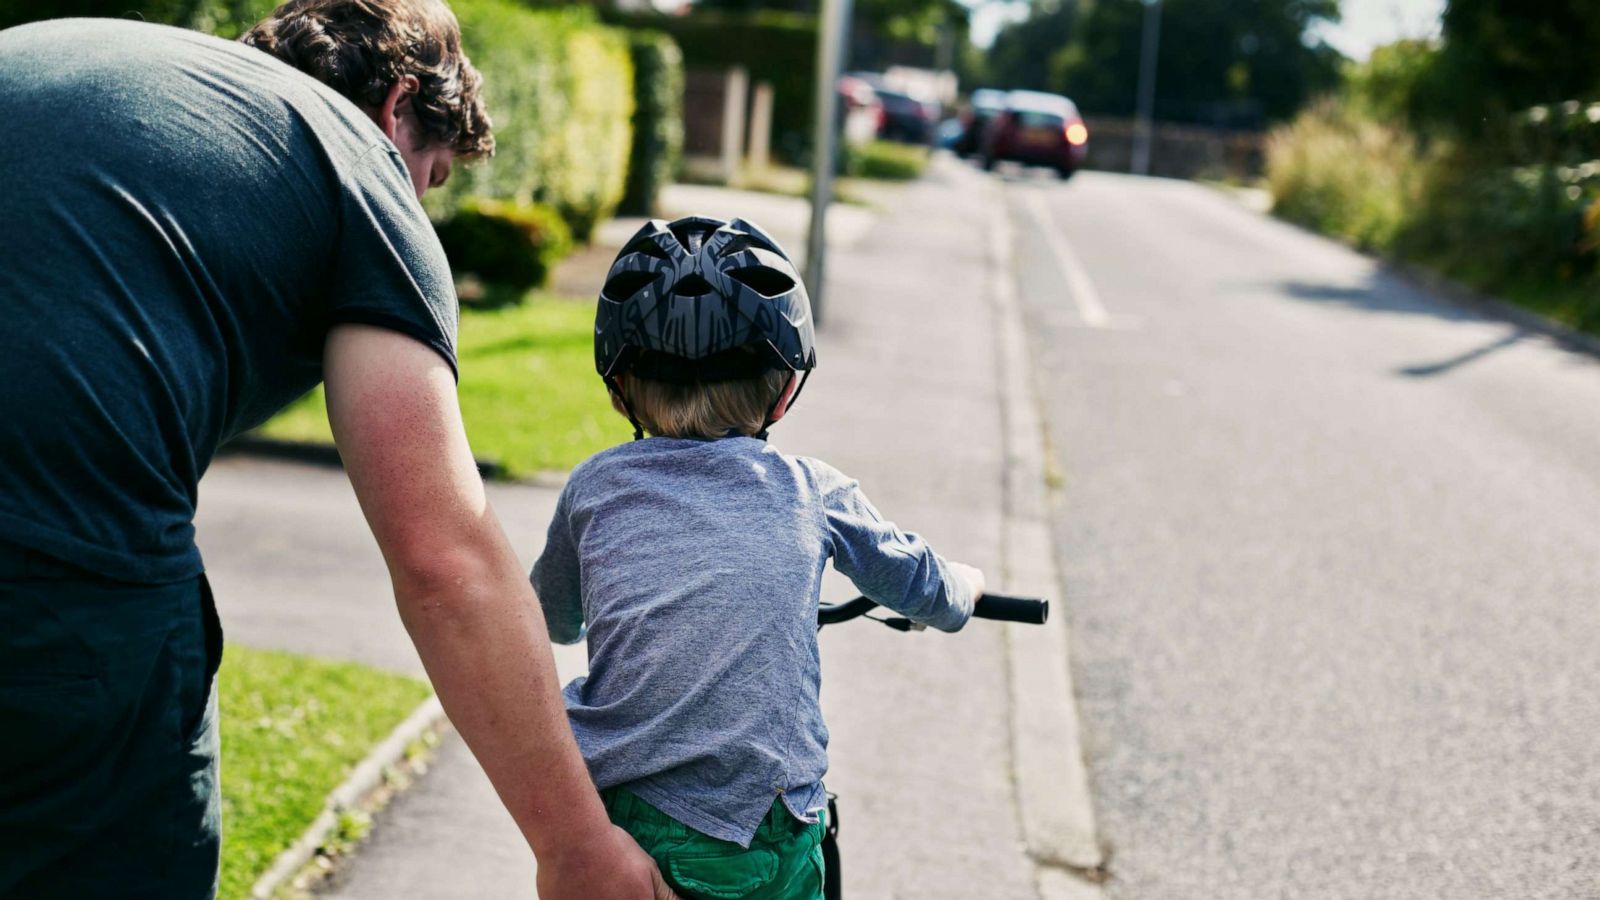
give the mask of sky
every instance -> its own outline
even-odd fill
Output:
[[[1445,0],[1341,0],[1342,22],[1336,25],[1319,26],[1315,33],[1346,55],[1356,59],[1365,59],[1374,47],[1402,38],[1436,36]],[[973,41],[980,46],[988,46],[997,31],[1006,24],[1027,18],[1028,3],[991,0],[973,4],[971,32]],[[1135,0],[1099,0],[1099,2],[1135,2]]]

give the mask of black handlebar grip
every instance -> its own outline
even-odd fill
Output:
[[[1048,618],[1049,602],[1042,599],[993,594],[986,594],[977,600],[973,613],[974,617],[996,620],[1010,621],[1029,624],[1045,624]]]

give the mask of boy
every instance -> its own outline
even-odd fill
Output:
[[[590,673],[565,689],[569,719],[612,820],[640,841],[674,889],[693,898],[821,898],[827,734],[819,707],[820,666],[815,635],[821,576],[829,559],[870,598],[919,622],[952,632],[963,627],[985,585],[981,571],[939,558],[922,540],[881,519],[854,482],[819,460],[784,455],[765,442],[767,428],[783,418],[815,363],[809,300],[789,258],[773,239],[743,220],[687,219],[649,222],[618,255],[599,298],[595,361],[617,408],[635,427],[635,441],[601,452],[576,468],[561,495],[544,551],[531,573],[553,641],[573,643],[587,635]]]

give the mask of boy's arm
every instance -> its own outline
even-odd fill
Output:
[[[884,519],[861,492],[856,482],[841,478],[823,493],[828,530],[833,545],[834,567],[849,578],[870,599],[915,621],[950,633],[963,627],[971,616],[974,603],[985,587],[982,573],[975,568],[941,558],[916,534],[901,531],[895,524]]]
[[[548,530],[545,546],[530,575],[530,581],[541,605],[550,639],[559,644],[574,644],[582,639],[585,632],[579,563],[568,516],[569,494],[564,489]]]

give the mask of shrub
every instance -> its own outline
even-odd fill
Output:
[[[1384,254],[1422,262],[1477,287],[1495,292],[1580,328],[1600,330],[1600,160],[1584,156],[1594,152],[1591,108],[1600,121],[1600,106],[1570,103],[1523,112],[1507,128],[1507,140],[1450,144],[1436,141],[1427,149],[1403,124],[1377,122],[1360,104],[1328,98],[1269,136],[1267,176],[1276,214]]]
[[[629,44],[633,65],[634,112],[632,122],[632,149],[625,192],[619,208],[624,213],[649,216],[656,213],[660,190],[676,176],[681,165],[684,135],[683,118],[684,71],[682,53],[672,38],[659,31],[642,30],[629,33]]]
[[[462,302],[467,305],[494,306],[519,297],[530,288],[544,286],[553,267],[571,248],[571,235],[561,215],[548,206],[469,198],[448,218],[437,225],[438,235],[457,276],[471,274],[495,287],[509,289],[486,292],[481,298],[468,291],[463,291]]]
[[[1343,102],[1329,98],[1312,105],[1288,125],[1275,130],[1268,137],[1266,175],[1276,214],[1312,228],[1346,238],[1367,249],[1389,249],[1404,223],[1409,209],[1421,199],[1432,157],[1421,150],[1415,137],[1402,125],[1381,123],[1352,113]]]
[[[1576,100],[1561,103],[1536,106],[1512,116],[1508,131],[1510,136],[1509,154],[1512,162],[1570,164],[1600,159],[1600,102],[1583,103]]]
[[[929,155],[927,147],[884,141],[872,141],[860,146],[841,146],[845,172],[850,175],[863,178],[897,181],[913,180],[920,177],[928,162]]]
[[[1402,255],[1433,263],[1448,272],[1489,290],[1508,292],[1579,327],[1600,328],[1600,279],[1597,275],[1600,231],[1600,160],[1576,166],[1539,164],[1519,166],[1489,165],[1458,150],[1436,168],[1429,182],[1423,204],[1415,211],[1394,247]],[[1557,307],[1546,302],[1546,297],[1586,297],[1585,302]]]
[[[464,46],[483,76],[488,107],[493,118],[497,147],[495,158],[459,172],[429,200],[430,211],[439,219],[470,196],[546,204],[560,211],[578,240],[588,240],[595,225],[612,214],[622,196],[631,146],[632,70],[625,34],[597,23],[588,7],[534,12],[507,0],[456,0],[453,6],[462,26]]]

